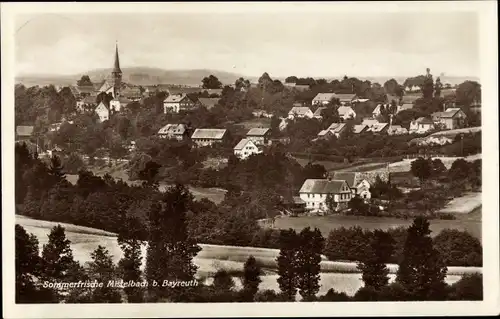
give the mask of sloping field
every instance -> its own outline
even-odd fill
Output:
[[[458,129],[453,130],[449,130],[437,132],[430,135],[431,136],[437,137],[442,136],[454,137],[455,136],[458,134],[466,134],[479,132],[481,131],[481,127],[472,127],[468,128]]]
[[[463,196],[455,198],[448,203],[445,208],[444,208],[439,212],[446,213],[450,213],[467,214],[474,211],[479,208],[482,204],[482,193],[468,193]]]
[[[250,255],[254,256],[264,269],[264,274],[259,288],[279,291],[277,280],[275,259],[279,252],[275,249],[230,246],[208,245],[200,245],[202,249],[193,262],[198,266],[197,277],[202,280],[208,278],[208,283],[212,280],[210,276],[220,269],[224,269],[228,271],[241,271],[246,260]],[[90,253],[100,245],[105,246],[113,257],[113,261],[117,263],[122,256],[116,237],[110,236],[111,233],[95,229],[68,224],[62,224],[66,229],[66,236],[71,242],[74,258],[81,263],[90,262]],[[327,261],[323,258],[321,264],[320,285],[319,294],[324,294],[331,288],[352,296],[363,285],[361,274],[357,272],[356,264],[351,262],[337,262]],[[47,241],[47,236],[51,229],[56,223],[31,219],[18,215],[15,222],[20,224],[29,232],[38,237],[41,249]],[[449,267],[446,282],[451,284],[459,280],[464,273],[482,272],[482,268],[474,267]],[[394,280],[398,265],[388,265],[391,273],[390,280]],[[240,278],[234,278],[237,287],[242,287]],[[145,256],[146,249],[144,245],[141,252]]]
[[[253,128],[259,128],[263,127],[266,128],[270,128],[271,123],[271,119],[269,118],[255,118],[250,120],[235,124],[242,127],[247,130],[249,130]]]
[[[391,172],[406,172],[411,170],[411,164],[415,159],[405,159],[405,160],[389,164],[390,173]],[[462,157],[436,157],[432,159],[440,159],[448,170],[452,165],[454,161]],[[465,157],[462,158],[466,160],[467,161],[471,161],[471,162],[482,158],[482,154],[475,154]]]

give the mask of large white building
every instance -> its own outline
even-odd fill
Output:
[[[258,147],[252,140],[245,138],[244,137],[234,148],[234,155],[243,160],[246,159],[252,155],[262,153],[262,152]]]
[[[348,203],[352,197],[352,192],[346,181],[342,180],[318,179],[307,179],[304,183],[299,191],[299,196],[306,204],[306,209],[317,212],[326,212],[328,209],[326,202],[328,195],[332,196],[335,203]]]

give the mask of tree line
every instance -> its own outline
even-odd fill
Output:
[[[91,253],[91,261],[83,265],[74,259],[70,241],[66,238],[65,229],[59,225],[53,227],[40,255],[38,239],[19,225],[15,226],[16,280],[16,303],[76,303],[215,302],[296,301],[298,292],[302,301],[394,301],[483,300],[481,274],[464,275],[461,280],[451,285],[446,284],[447,268],[441,255],[430,237],[429,222],[423,218],[416,218],[406,232],[395,280],[390,284],[389,271],[386,264],[395,248],[395,241],[389,233],[377,229],[368,236],[364,253],[357,267],[362,274],[363,286],[351,297],[332,288],[324,295],[318,296],[320,286],[321,254],[325,241],[318,229],[304,228],[299,234],[292,229],[280,231],[279,240],[280,252],[276,259],[277,267],[279,292],[272,290],[259,290],[263,270],[254,256],[247,258],[241,273],[235,274],[222,269],[214,273],[212,285],[202,281],[185,287],[154,286],[152,282],[175,281],[195,281],[197,268],[192,260],[201,249],[189,235],[185,218],[186,211],[185,200],[188,195],[182,188],[176,187],[170,189],[158,204],[148,214],[157,223],[152,223],[146,238],[142,239],[134,230],[132,220],[128,225],[128,230],[119,234],[118,241],[124,255],[116,266],[107,248],[100,245]],[[233,277],[240,277],[242,284],[242,289],[236,289]],[[145,243],[147,247],[145,258],[141,256],[141,247]],[[181,200],[172,202],[172,197],[178,194]],[[124,287],[114,282],[130,283]],[[98,285],[84,284],[93,282]]]

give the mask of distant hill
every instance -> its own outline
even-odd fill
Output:
[[[133,84],[140,85],[169,84],[176,84],[181,85],[196,86],[200,85],[203,78],[212,74],[218,78],[224,84],[233,84],[240,76],[255,82],[256,78],[243,76],[239,74],[222,71],[205,69],[185,70],[167,70],[158,68],[144,67],[134,67],[132,68],[122,68],[123,76],[123,81]],[[79,74],[71,75],[21,75],[16,78],[16,83],[21,83],[27,86],[41,85],[40,86],[52,84],[62,86],[71,85],[75,85],[77,80],[83,75],[89,75],[93,82],[98,82],[110,77],[111,71],[111,67],[106,69],[98,69]]]

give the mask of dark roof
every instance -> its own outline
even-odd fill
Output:
[[[116,43],[115,53],[115,57],[114,64],[113,73],[122,73],[121,69],[120,68],[119,57],[117,44]]]
[[[345,180],[349,186],[350,187],[352,188],[356,186],[355,181],[356,183],[356,176],[355,172],[336,172],[335,174],[334,172],[333,179],[336,180]]]
[[[316,179],[307,179],[302,186],[299,192],[302,193],[326,194],[333,194],[341,192],[342,185],[344,185],[345,181],[341,180]]]
[[[249,136],[263,136],[269,132],[269,128],[251,128],[246,135]]]
[[[208,109],[210,109],[217,105],[220,99],[221,98],[198,98],[198,100],[202,105]]]

